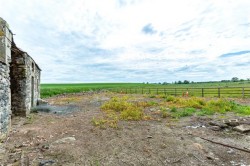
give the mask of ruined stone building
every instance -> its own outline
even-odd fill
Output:
[[[30,112],[31,108],[37,105],[37,101],[40,97],[40,76],[41,70],[32,58],[25,52],[18,48],[14,42],[12,33],[8,26],[7,22],[0,17],[0,137],[7,133],[9,129],[11,122],[11,116],[17,115],[18,116],[27,116]]]

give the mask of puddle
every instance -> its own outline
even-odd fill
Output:
[[[33,108],[32,111],[33,112],[41,112],[50,113],[62,115],[65,114],[69,114],[76,111],[80,111],[81,109],[80,107],[75,105],[59,106],[44,105],[40,105],[38,106]]]

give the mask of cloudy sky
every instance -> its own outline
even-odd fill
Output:
[[[0,16],[8,22],[14,34],[16,45],[30,54],[42,69],[42,83],[79,82],[169,82],[181,80],[202,81],[229,79],[235,76],[243,79],[250,78],[250,0],[245,0],[0,0]]]

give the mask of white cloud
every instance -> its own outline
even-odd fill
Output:
[[[174,1],[170,0],[107,0],[103,1],[97,0],[25,0],[21,1],[9,0],[0,0],[0,16],[7,20],[12,30],[16,34],[15,38],[16,44],[31,55],[37,62],[43,70],[42,82],[60,82],[64,81],[85,82],[116,82],[122,81],[131,82],[135,81],[144,82],[173,81],[186,79],[195,81],[229,79],[234,76],[242,78],[248,78],[249,65],[250,57],[246,55],[224,59],[220,59],[221,54],[250,50],[250,12],[249,8],[250,4],[249,0],[225,0],[221,1],[207,0],[191,0],[187,1],[179,0]],[[149,24],[153,33],[147,35],[141,30]],[[244,60],[238,59],[244,57]]]

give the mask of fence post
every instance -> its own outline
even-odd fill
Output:
[[[126,89],[126,95],[127,93],[127,87]]]
[[[220,96],[220,88],[218,88],[218,96],[220,99],[221,94]]]
[[[244,87],[242,87],[242,97],[243,99],[245,95],[243,94],[245,94],[244,89]]]
[[[142,95],[144,92],[143,91],[143,87],[142,90]]]
[[[156,93],[158,96],[158,87]]]
[[[164,87],[164,94],[166,97],[166,89]]]
[[[137,95],[137,89],[136,87],[135,92]]]
[[[204,97],[204,88],[202,88],[202,97]]]
[[[176,87],[175,89],[175,96],[177,96]]]
[[[149,87],[148,93],[151,94],[151,89]]]

